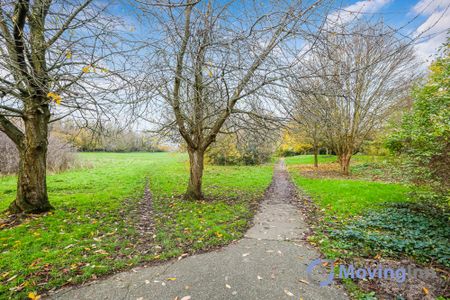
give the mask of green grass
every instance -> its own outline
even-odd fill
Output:
[[[327,179],[305,178],[301,176],[297,172],[293,174],[293,179],[295,183],[308,194],[314,198],[316,203],[324,210],[326,214],[342,217],[348,217],[358,215],[370,209],[376,209],[381,208],[387,203],[402,202],[406,201],[407,192],[409,191],[409,187],[399,184],[374,182],[359,180],[337,179]]]
[[[127,268],[140,263],[172,258],[186,252],[194,252],[226,244],[242,236],[253,215],[252,207],[261,196],[271,180],[273,166],[246,167],[207,166],[205,172],[204,189],[209,201],[185,201],[179,196],[184,192],[188,178],[188,164],[186,155],[169,153],[82,153],[79,157],[91,167],[76,169],[48,176],[49,198],[56,211],[44,215],[31,217],[18,226],[0,230],[0,298],[11,298],[24,299],[29,292],[40,292],[69,283],[79,283],[116,270]],[[147,240],[140,239],[135,227],[140,218],[137,204],[143,193],[146,179],[148,177],[154,204],[155,239],[149,245]],[[0,210],[6,209],[15,196],[16,180],[14,176],[0,177]]]
[[[285,157],[285,161],[287,165],[310,164],[314,163],[314,155],[299,155],[297,156]],[[352,157],[351,162],[365,163],[366,162],[376,162],[385,158],[383,157],[371,156],[367,155],[363,155],[357,154]],[[334,155],[318,155],[318,163],[331,163],[337,161],[337,157]]]
[[[309,238],[310,242],[318,246],[326,257],[352,260],[358,257],[366,258],[385,257],[397,259],[408,258],[418,263],[434,263],[448,268],[448,258],[450,254],[447,241],[450,237],[450,231],[448,227],[448,215],[441,215],[437,209],[419,202],[411,198],[412,187],[405,184],[346,178],[309,177],[302,176],[299,165],[313,163],[310,157],[301,156],[286,159],[294,183],[302,190],[311,197],[318,210],[312,209],[310,222],[314,232]],[[390,163],[389,159],[358,156],[353,168],[364,174],[368,171],[372,174],[384,173],[386,165]],[[365,299],[369,294],[359,291],[357,286],[350,282],[346,282],[350,294],[359,299]],[[328,162],[334,158],[327,156],[318,161]]]

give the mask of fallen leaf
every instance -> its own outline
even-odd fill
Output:
[[[263,278],[262,277],[258,275],[257,278],[258,280],[262,280]]]
[[[179,259],[177,260],[180,260],[188,256],[188,255],[189,254],[185,253],[183,254],[177,258]]]
[[[150,284],[150,281],[149,280],[145,280],[145,284]]]
[[[169,281],[174,281],[177,279],[174,277],[170,277],[166,279]]]
[[[32,300],[37,300],[41,299],[41,296],[33,292],[31,292],[28,294],[28,298]]]
[[[425,287],[423,287],[423,289],[422,289],[424,294],[427,295],[429,294],[429,290]]]
[[[288,296],[292,297],[295,295],[289,291],[285,289],[284,291],[287,296],[288,294]]]
[[[245,257],[251,254],[249,253],[245,253],[241,255],[244,257]]]
[[[184,297],[179,300],[190,300],[191,298],[191,296],[184,296]]]
[[[9,278],[6,282],[9,282],[16,278],[18,275],[17,274]]]
[[[231,286],[228,284],[224,285],[227,287],[225,288],[231,289]]]
[[[299,281],[306,284],[309,284],[309,282],[305,280],[301,279]]]

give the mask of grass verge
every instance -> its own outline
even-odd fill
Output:
[[[436,266],[442,269],[449,269],[450,249],[447,242],[450,238],[449,216],[441,215],[431,207],[426,207],[416,202],[407,195],[412,188],[399,183],[373,182],[375,181],[323,177],[315,178],[303,176],[300,167],[304,163],[296,164],[307,159],[294,157],[287,160],[292,179],[297,186],[313,199],[311,208],[313,233],[309,238],[310,243],[318,246],[327,258],[346,260],[365,259],[385,262],[390,259],[398,260],[406,258],[422,266]],[[346,279],[344,282],[350,294],[357,299],[377,299],[373,290],[368,292],[361,291],[356,284]],[[427,292],[437,297],[445,290],[438,286],[438,282],[427,282]],[[356,162],[352,167],[364,171]],[[390,295],[397,299],[403,299],[401,295]],[[419,289],[421,295],[425,296],[424,292]],[[435,283],[434,287],[428,286]],[[363,164],[368,162],[359,162]]]

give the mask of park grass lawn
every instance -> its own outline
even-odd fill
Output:
[[[413,188],[403,184],[339,178],[311,178],[302,176],[299,166],[313,163],[312,156],[285,158],[291,175],[295,184],[310,197],[318,209],[314,209],[306,200],[303,204],[309,207],[309,221],[313,234],[307,238],[312,244],[318,246],[323,254],[328,258],[352,261],[365,258],[380,260],[384,263],[383,259],[400,259],[407,258],[419,264],[436,265],[441,269],[450,267],[449,259],[450,251],[448,244],[450,237],[450,231],[448,225],[448,216],[440,214],[431,207],[411,199],[408,194]],[[345,280],[344,283],[352,299],[374,299],[375,292],[360,289],[352,280]],[[379,164],[385,158],[373,158],[361,156],[354,160],[353,168],[365,172],[364,168],[357,168],[369,163],[375,169],[369,171],[374,172],[377,166],[384,166]],[[319,162],[329,163],[334,158],[326,156],[320,158]]]
[[[450,237],[450,231],[448,227],[448,216],[440,214],[434,208],[411,199],[408,194],[412,191],[413,187],[398,183],[391,183],[375,181],[334,178],[309,178],[302,176],[297,164],[291,162],[302,162],[308,158],[293,157],[288,165],[291,176],[295,184],[311,198],[319,210],[313,218],[317,221],[312,225],[315,229],[310,241],[320,247],[322,252],[329,258],[337,258],[374,257],[380,255],[397,258],[408,257],[419,263],[436,263],[442,266],[450,267],[448,260],[450,253],[447,242]],[[369,158],[363,157],[363,161]]]
[[[336,179],[308,178],[303,177],[297,173],[293,173],[293,182],[313,198],[320,208],[324,209],[325,214],[341,218],[350,218],[354,216],[360,215],[368,210],[383,208],[385,204],[407,201],[406,197],[409,190],[407,186],[399,184],[378,182],[373,182],[361,180]]]
[[[313,164],[314,162],[314,155],[299,155],[297,156],[286,157],[285,160],[286,165]],[[376,162],[384,159],[384,157],[364,155],[357,154],[352,157],[352,162],[364,163],[371,162]],[[319,164],[322,163],[332,163],[337,161],[337,156],[333,155],[319,155],[318,160]]]
[[[208,201],[183,201],[180,196],[184,191],[188,178],[187,155],[174,153],[80,153],[83,167],[57,174],[51,174],[48,178],[49,197],[56,210],[41,216],[31,216],[21,224],[13,227],[0,229],[0,298],[25,299],[30,292],[39,293],[68,284],[80,283],[98,276],[144,263],[176,257],[184,253],[191,253],[227,244],[243,235],[253,216],[253,207],[271,181],[272,165],[254,167],[242,166],[207,166],[205,171],[204,190]],[[153,198],[155,232],[150,243],[148,237],[143,240],[135,226],[140,222],[139,202],[143,195],[147,177]],[[15,196],[16,180],[14,176],[0,177],[0,211],[6,209]],[[0,215],[0,219],[6,219],[6,215]]]

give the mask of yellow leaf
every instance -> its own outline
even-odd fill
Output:
[[[66,53],[66,58],[68,59],[72,58],[72,53],[69,49]]]
[[[210,69],[209,71],[209,77],[212,78],[213,77],[213,73]]]
[[[61,104],[62,97],[58,94],[53,92],[49,92],[47,95],[47,97],[51,98],[55,103],[59,105],[60,104]]]
[[[89,73],[91,68],[91,65],[88,65],[82,68],[83,73]]]
[[[169,281],[174,281],[177,279],[174,277],[170,277],[166,279]]]
[[[32,300],[37,300],[41,299],[41,296],[33,292],[31,292],[28,294],[28,298]]]
[[[429,290],[427,288],[423,287],[423,289],[422,289],[425,295],[428,295],[429,294]]]

